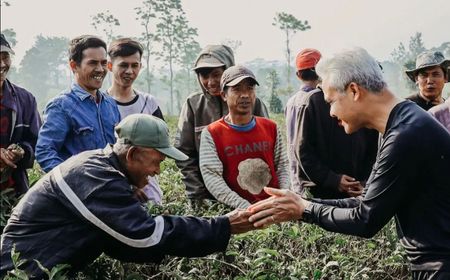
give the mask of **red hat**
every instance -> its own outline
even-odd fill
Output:
[[[302,70],[307,69],[314,68],[320,59],[321,58],[321,54],[318,50],[309,48],[308,48],[301,51],[297,54],[296,60],[296,64],[297,70]]]

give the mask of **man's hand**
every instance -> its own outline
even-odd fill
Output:
[[[0,168],[10,167],[13,168],[17,168],[17,167],[14,160],[17,158],[17,155],[11,151],[3,148],[0,148]]]
[[[264,190],[267,194],[271,195],[271,197],[251,205],[248,209],[252,214],[249,221],[254,223],[255,228],[267,227],[272,224],[294,220],[299,220],[302,216],[304,210],[308,202],[302,199],[301,196],[290,190],[282,190],[265,187]]]
[[[244,209],[236,209],[231,212],[225,215],[229,218],[230,226],[230,230],[232,234],[236,234],[243,233],[256,229],[253,225],[253,223],[249,222],[249,218],[251,214],[251,213]]]
[[[143,190],[144,189],[138,188],[136,187],[134,190],[134,197],[142,203],[144,203],[148,201],[149,200],[146,194]]]
[[[352,197],[356,197],[361,195],[363,191],[363,187],[361,183],[354,178],[350,177],[350,176],[343,174],[340,181],[339,187],[339,191],[347,193],[348,195]]]

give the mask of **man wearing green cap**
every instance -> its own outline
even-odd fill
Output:
[[[170,145],[167,125],[156,117],[144,114],[134,114],[123,119],[116,128],[117,142],[102,149],[83,152],[69,159],[56,167],[37,182],[33,188],[23,197],[14,210],[2,235],[1,246],[0,278],[14,268],[11,258],[11,251],[14,245],[22,259],[38,261],[49,270],[57,264],[69,264],[73,273],[94,261],[102,252],[120,260],[131,262],[158,262],[166,255],[193,257],[225,250],[231,234],[246,232],[254,227],[248,223],[248,215],[241,211],[235,211],[223,216],[207,219],[193,217],[161,216],[151,217],[133,195],[133,188],[143,188],[147,183],[147,177],[159,174],[160,164],[167,156],[180,161],[188,159],[186,155]],[[34,261],[28,261],[21,268],[39,279],[45,276]]]

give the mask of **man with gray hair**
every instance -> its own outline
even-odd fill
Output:
[[[134,195],[133,188],[142,188],[148,184],[147,177],[159,174],[161,162],[167,157],[184,161],[188,157],[170,144],[168,127],[163,120],[146,114],[133,114],[123,119],[115,129],[118,136],[117,143],[101,149],[83,152],[69,159],[56,167],[37,182],[15,207],[2,235],[1,244],[0,279],[4,277],[8,271],[15,268],[11,258],[11,250],[19,252],[22,260],[29,260],[20,267],[37,279],[44,279],[44,273],[33,260],[39,261],[42,265],[50,270],[57,264],[69,264],[73,273],[88,264],[104,252],[114,258],[129,262],[158,262],[166,255],[172,255],[188,257],[201,256],[226,249],[231,234],[246,232],[254,227],[248,221],[248,214],[241,210],[232,212],[224,216],[208,219],[192,217],[164,216],[150,216]]]
[[[365,237],[372,237],[395,216],[399,238],[406,251],[411,267],[413,279],[450,279],[450,177],[447,173],[450,169],[450,134],[430,115],[411,102],[396,97],[387,87],[378,64],[364,49],[358,49],[342,52],[329,59],[321,60],[316,68],[318,75],[323,78],[322,86],[326,100],[330,105],[330,115],[337,118],[347,133],[352,133],[363,127],[376,129],[382,136],[377,158],[363,193],[362,199],[352,198],[332,200],[315,199],[308,201],[289,190],[265,189],[272,197],[257,203],[248,209],[254,214],[249,218],[256,227],[266,226],[273,223],[291,220],[300,220],[318,225],[326,230]]]
[[[438,51],[425,51],[418,55],[416,61],[416,68],[411,70],[406,71],[407,76],[419,86],[419,93],[407,97],[406,99],[413,101],[425,110],[428,110],[434,106],[444,103],[444,99],[442,96],[443,89],[446,82],[448,82],[450,73],[450,60],[444,58],[444,55]]]

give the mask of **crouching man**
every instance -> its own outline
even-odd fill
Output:
[[[166,255],[172,255],[190,257],[201,256],[226,249],[231,234],[245,232],[253,228],[248,222],[248,216],[244,212],[236,211],[223,216],[210,219],[191,217],[161,216],[153,217],[148,215],[140,203],[133,195],[133,187],[142,188],[148,183],[146,178],[160,173],[160,164],[167,156],[179,160],[186,160],[187,156],[170,145],[168,129],[164,121],[150,115],[134,114],[123,119],[115,129],[118,136],[117,143],[101,149],[83,152],[67,160],[42,178],[35,185],[22,199],[12,213],[2,236],[0,278],[13,268],[11,253],[13,246],[23,259],[30,260],[20,267],[39,279],[43,277],[42,272],[33,260],[37,260],[45,267],[50,269],[57,264],[70,264],[73,271],[79,270],[94,260],[103,252],[114,258],[130,262],[158,262]]]

